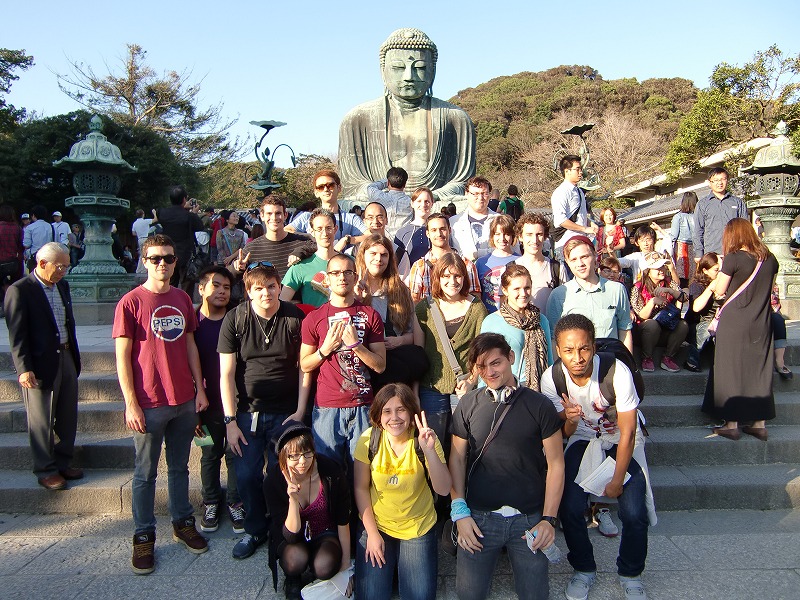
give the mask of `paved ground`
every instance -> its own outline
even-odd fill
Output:
[[[157,536],[157,570],[150,576],[135,576],[129,569],[131,534],[131,520],[117,516],[27,515],[0,514],[0,598],[75,599],[102,598],[226,598],[249,599],[283,598],[282,592],[274,593],[266,563],[266,548],[262,546],[252,558],[238,562],[231,557],[231,549],[236,537],[224,522],[218,531],[210,535],[210,551],[203,555],[193,555],[171,540],[167,530],[167,519],[162,517]],[[756,511],[674,512],[660,513],[660,524],[650,531],[648,565],[643,577],[650,600],[708,600],[764,598],[791,600],[800,596],[800,510],[790,511]],[[614,565],[618,540],[606,539],[591,531],[599,568],[599,577],[590,594],[590,600],[622,599]],[[512,578],[504,556],[495,574],[491,598],[514,598]],[[455,560],[442,554],[438,598],[455,598],[454,585]],[[550,566],[551,599],[560,599],[571,570],[566,562]],[[564,550],[563,537],[559,534],[557,543]]]

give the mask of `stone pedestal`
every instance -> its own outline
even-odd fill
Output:
[[[748,208],[754,211],[760,217],[764,230],[763,240],[777,259],[780,267],[776,280],[781,300],[782,314],[791,319],[800,319],[800,263],[791,252],[790,245],[792,224],[800,212],[800,198],[782,196],[755,199],[747,202]]]

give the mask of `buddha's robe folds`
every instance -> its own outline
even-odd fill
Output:
[[[403,167],[410,175],[405,189],[412,191],[422,186],[430,187],[440,201],[463,195],[466,181],[475,174],[475,128],[470,118],[463,109],[433,97],[426,97],[418,110],[426,114],[427,131],[420,130],[410,140],[407,132],[403,135],[404,141],[399,144],[390,130],[394,121],[389,112],[400,110],[387,96],[357,106],[346,115],[340,126],[338,165],[343,187],[341,198],[367,200],[367,187],[370,183],[384,179],[389,168],[393,166]],[[410,169],[402,158],[409,146],[427,150],[427,167],[419,170]]]

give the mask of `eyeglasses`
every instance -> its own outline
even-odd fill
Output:
[[[287,461],[296,462],[303,458],[307,461],[313,459],[315,455],[313,451],[307,451],[309,452],[294,454],[287,454]]]
[[[477,197],[486,197],[490,194],[486,191],[482,191],[476,192],[468,190],[467,193],[470,195]]]
[[[382,215],[373,215],[369,216],[365,216],[363,220],[369,222],[374,221],[385,221],[386,219],[387,218]]]
[[[326,227],[322,227],[312,228],[312,231],[316,233],[331,233],[335,231],[335,227],[333,226],[328,226]]]
[[[709,180],[711,182],[709,183],[716,184],[723,183],[727,184],[728,180],[728,178],[718,178]]]
[[[70,265],[65,265],[54,263],[49,263],[51,264],[55,267],[57,271],[62,272],[66,272],[70,267]]]
[[[163,260],[167,264],[172,264],[176,262],[178,256],[170,254],[171,255],[154,255],[145,257],[145,260],[149,262],[154,265],[158,265]]]
[[[347,270],[335,271],[331,271],[327,272],[327,275],[334,278],[342,276],[346,277],[350,277],[355,276],[355,271],[348,269]]]
[[[335,182],[333,182],[329,183],[315,184],[315,190],[320,191],[331,191],[335,189],[336,189],[337,185]]]
[[[252,262],[247,265],[247,271],[254,269],[259,267],[274,268],[273,262],[265,261],[255,261],[257,262]]]

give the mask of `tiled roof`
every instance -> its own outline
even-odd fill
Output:
[[[626,213],[618,215],[618,219],[624,219],[627,225],[635,225],[647,221],[658,219],[670,218],[679,211],[684,192],[666,197],[657,199],[650,202],[639,205],[631,209]],[[705,186],[694,191],[700,200],[705,197],[710,193],[710,188]]]

